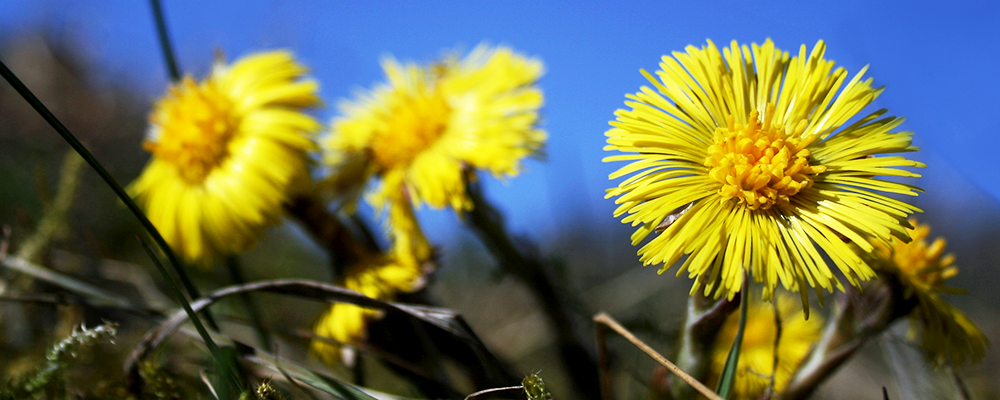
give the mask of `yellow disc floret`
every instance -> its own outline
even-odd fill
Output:
[[[250,55],[229,64],[217,62],[209,76],[199,82],[189,77],[171,86],[165,95],[155,103],[144,147],[152,156],[144,171],[130,186],[129,190],[171,247],[188,262],[201,266],[210,266],[220,257],[244,251],[250,248],[266,227],[279,223],[286,203],[310,182],[308,153],[314,149],[313,135],[321,125],[305,112],[304,108],[319,104],[318,83],[306,77],[307,69],[285,51],[269,51]]]
[[[371,153],[379,168],[384,171],[399,167],[408,167],[415,157],[428,148],[445,132],[451,110],[446,100],[435,87],[423,87],[412,93],[402,91],[396,96],[390,97],[396,102],[389,109],[383,125],[374,128],[372,134]]]
[[[228,153],[228,143],[237,126],[238,122],[232,110],[232,102],[209,81],[199,85],[187,76],[180,84],[172,87],[167,95],[157,103],[151,116],[152,130],[150,137],[143,142],[143,147],[159,158],[175,164],[180,175],[190,184],[200,184],[211,170],[218,166]]]
[[[930,226],[926,224],[917,224],[916,219],[910,219],[911,224],[916,228],[910,230],[911,242],[906,243],[893,239],[889,242],[890,246],[886,246],[882,243],[872,240],[880,257],[890,261],[898,270],[900,275],[912,288],[928,293],[944,288],[944,281],[957,275],[959,271],[954,264],[955,258],[954,254],[945,254],[946,240],[942,237],[937,238],[929,245],[926,240],[930,232]]]
[[[826,167],[809,165],[810,151],[806,148],[816,136],[800,137],[807,125],[806,120],[802,120],[791,130],[773,123],[773,105],[769,105],[764,117],[760,119],[757,110],[752,111],[747,126],[737,124],[732,116],[728,120],[728,127],[717,127],[712,145],[708,147],[705,166],[710,167],[709,177],[720,184],[719,193],[723,202],[734,199],[752,210],[760,208],[767,209],[776,204],[788,204],[789,197],[812,185],[813,181],[809,175],[825,172]]]

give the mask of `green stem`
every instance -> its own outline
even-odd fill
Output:
[[[177,82],[181,79],[180,69],[178,66],[168,34],[162,6],[159,0],[150,0],[151,7],[153,12],[160,46],[168,68],[168,72],[172,81]]]
[[[265,328],[258,307],[248,293],[241,293],[240,298],[247,312],[248,317],[255,328],[258,338],[265,349],[273,350],[271,336]],[[225,262],[227,269],[234,284],[241,285],[248,283],[243,274],[241,265],[237,256],[231,255],[226,258]]]

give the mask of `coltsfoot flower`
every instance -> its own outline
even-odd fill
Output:
[[[210,265],[217,257],[246,250],[252,246],[264,228],[279,221],[283,205],[297,186],[309,182],[307,152],[316,149],[311,137],[322,127],[315,119],[303,113],[304,108],[320,104],[317,81],[304,78],[307,71],[288,51],[270,51],[247,56],[229,65],[217,62],[208,78],[199,83],[188,77],[170,87],[166,95],[156,103],[150,117],[150,128],[142,146],[152,154],[152,158],[140,177],[131,185],[130,190],[147,212],[149,218],[170,245],[189,262],[199,265]]]
[[[805,319],[803,310],[792,296],[778,296],[775,304],[762,302],[758,299],[749,305],[743,343],[741,349],[731,399],[757,400],[773,384],[774,393],[780,393],[789,383],[800,365],[820,336],[823,326],[823,318]],[[734,342],[739,324],[739,313],[733,313],[727,319],[713,345],[711,370],[712,380],[718,381],[725,366],[730,349]],[[778,324],[780,320],[780,338],[776,345],[775,340],[778,335]],[[778,316],[774,315],[777,308]]]
[[[916,227],[910,230],[911,242],[905,243],[893,238],[888,244],[873,240],[876,269],[895,275],[903,285],[905,299],[916,297],[917,304],[911,316],[915,329],[921,340],[921,346],[934,362],[961,365],[968,361],[977,362],[984,356],[989,340],[965,315],[940,297],[940,293],[965,293],[961,290],[945,286],[945,281],[958,274],[954,254],[944,254],[946,245],[945,238],[938,238],[929,244],[925,239],[929,236],[930,228],[928,224],[918,224],[914,218],[909,222]]]
[[[358,193],[371,176],[377,177],[378,183],[369,189],[369,199],[376,209],[383,209],[391,199],[407,201],[418,207],[425,203],[434,208],[450,207],[458,211],[471,210],[472,203],[466,192],[463,170],[466,166],[487,171],[498,177],[509,177],[519,174],[521,159],[540,150],[546,138],[545,132],[537,128],[538,112],[543,102],[542,92],[535,84],[543,72],[541,61],[523,56],[506,47],[492,48],[482,45],[463,58],[450,56],[428,66],[398,62],[391,58],[383,61],[387,82],[340,104],[341,115],[333,121],[331,135],[325,141],[326,163],[333,167],[330,183],[339,193]]]
[[[883,91],[871,86],[872,79],[861,80],[865,69],[849,80],[847,72],[824,58],[825,44],[820,40],[809,53],[804,45],[795,57],[777,49],[769,39],[763,45],[741,46],[735,42],[721,51],[712,43],[663,57],[657,76],[641,71],[654,87],[643,87],[635,95],[627,95],[629,110],[618,110],[604,149],[624,154],[606,157],[604,161],[631,161],[609,177],[628,177],[605,196],[616,197],[616,216],[638,228],[632,236],[633,246],[654,233],[660,233],[638,250],[643,265],[662,264],[660,274],[687,255],[677,274],[686,272],[695,280],[690,293],[703,288],[706,295],[733,297],[743,287],[744,271],[763,286],[763,299],[769,299],[779,282],[787,289],[801,292],[807,308],[807,287],[844,290],[841,282],[832,270],[837,268],[853,286],[876,275],[872,269],[852,248],[851,243],[872,251],[867,235],[885,243],[893,237],[908,242],[906,215],[919,209],[875,191],[913,196],[919,188],[875,178],[879,176],[914,177],[920,176],[897,167],[923,167],[922,163],[883,154],[913,151],[910,132],[892,132],[904,119],[884,116],[882,109],[844,126]]]

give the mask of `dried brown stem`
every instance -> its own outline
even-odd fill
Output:
[[[630,332],[611,317],[604,313],[598,313],[593,319],[600,329],[601,323],[615,331],[678,377],[683,381],[691,386],[701,394],[711,400],[723,400],[720,396],[678,367],[673,363],[636,337]]]

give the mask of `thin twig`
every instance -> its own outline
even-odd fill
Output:
[[[949,365],[948,370],[949,368],[950,373],[953,378],[957,388],[962,400],[971,400],[972,397],[968,388],[964,381],[953,366]]]
[[[466,396],[464,400],[468,400],[474,397],[485,394],[502,391],[509,390],[522,390],[524,387],[521,385],[515,385],[517,386],[512,386],[496,388],[487,389],[479,391]]]
[[[328,302],[347,302],[361,307],[402,313],[429,323],[474,346],[474,349],[486,352],[486,348],[479,339],[463,322],[460,316],[452,310],[388,302],[371,298],[355,291],[334,285],[310,280],[284,279],[280,280],[261,281],[222,288],[210,293],[204,298],[192,302],[190,308],[196,312],[209,306],[220,299],[246,292],[262,292],[298,296]],[[126,370],[134,369],[138,362],[159,345],[191,316],[186,312],[176,312],[156,328],[150,331],[144,339],[138,343],[126,362]]]
[[[724,399],[703,384],[679,368],[673,363],[636,337],[630,332],[611,317],[604,313],[598,313],[593,319],[595,323],[606,325],[615,331],[642,351],[648,355],[688,384],[695,388],[699,393],[711,400],[722,400]]]
[[[58,305],[80,305],[97,309],[110,309],[121,310],[140,317],[149,318],[160,318],[165,317],[164,313],[158,310],[143,308],[133,308],[133,306],[124,306],[117,304],[96,304],[85,298],[78,297],[61,294],[37,293],[21,293],[14,292],[10,293],[0,294],[0,301],[4,301]]]
[[[142,310],[146,308],[134,304],[129,300],[116,296],[101,289],[52,270],[17,257],[7,257],[0,265],[54,285],[89,298],[103,302],[118,308]]]

